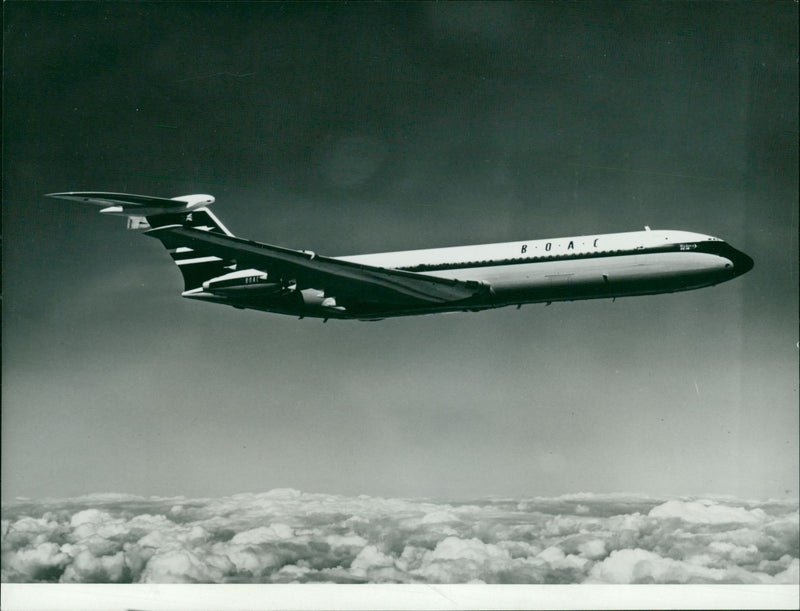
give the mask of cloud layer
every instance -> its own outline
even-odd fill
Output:
[[[20,501],[2,506],[2,582],[292,583],[323,582],[359,583],[800,583],[797,503],[750,502],[727,499],[656,499],[642,496],[584,494],[522,500],[502,499],[444,503],[415,500],[333,496],[282,489],[260,494],[243,494],[215,499],[146,498],[123,495],[95,495],[73,499],[34,502]]]

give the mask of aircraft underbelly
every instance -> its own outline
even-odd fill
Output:
[[[567,296],[572,292],[578,295],[587,291],[623,295],[656,289],[679,290],[712,284],[723,280],[731,265],[727,259],[712,254],[688,252],[639,254],[553,261],[541,261],[491,267],[480,267],[438,271],[427,273],[439,277],[478,281],[490,285],[498,298],[530,293],[544,296],[550,290]]]

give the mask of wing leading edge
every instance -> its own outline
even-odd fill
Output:
[[[298,289],[310,288],[322,290],[328,295],[335,296],[339,302],[346,301],[360,303],[404,306],[425,305],[464,301],[489,292],[489,286],[478,282],[451,280],[414,273],[353,263],[299,251],[191,228],[181,225],[168,225],[145,231],[147,235],[160,239],[167,248],[187,247],[200,254],[235,261],[238,268],[250,267],[266,271],[271,276],[276,276],[296,283]]]

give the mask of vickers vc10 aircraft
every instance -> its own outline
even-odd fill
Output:
[[[55,192],[52,197],[104,206],[100,213],[127,217],[128,229],[138,229],[162,242],[181,272],[185,283],[183,297],[244,308],[304,317],[369,320],[443,312],[470,311],[534,303],[659,294],[711,286],[738,277],[753,268],[753,259],[718,238],[685,231],[648,229],[642,231],[336,257],[321,256],[306,250],[295,250],[235,237],[208,208],[215,198],[204,194],[167,198],[103,192]]]

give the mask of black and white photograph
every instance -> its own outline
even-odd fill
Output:
[[[2,609],[372,608],[796,608],[800,588],[800,428],[798,410],[798,7],[797,2],[8,2],[3,3],[2,360]]]

